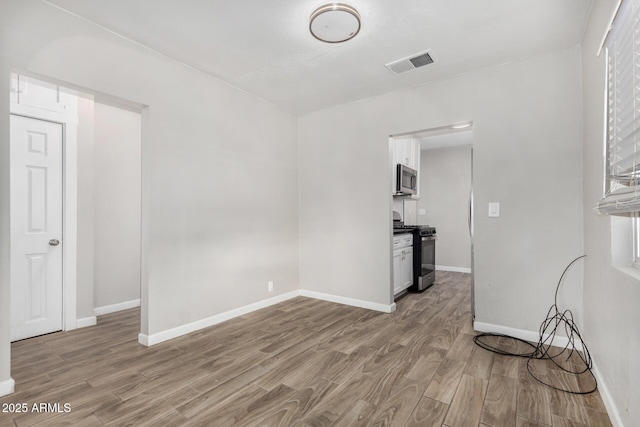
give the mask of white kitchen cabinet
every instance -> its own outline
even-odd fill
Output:
[[[401,281],[402,279],[402,270],[401,272],[402,264],[402,250],[394,250],[393,253],[393,277],[394,295],[396,295],[402,291]]]
[[[403,234],[395,235],[393,239],[393,275],[394,295],[397,295],[401,292],[410,287],[413,283],[413,235],[409,233],[405,233]]]
[[[412,138],[398,138],[394,140],[394,164],[402,164],[416,170],[419,170],[419,142]]]
[[[18,94],[19,90],[18,86],[19,84],[18,79],[18,75],[15,73],[11,73],[10,94],[10,103],[18,104]]]
[[[413,285],[413,248],[410,246],[403,250],[404,254],[404,258],[401,264],[401,290],[404,290]]]

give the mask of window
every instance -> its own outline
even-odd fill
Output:
[[[606,41],[608,84],[606,157],[607,161],[605,195],[596,208],[599,213],[617,214],[640,211],[640,0],[624,0],[618,12]]]
[[[640,279],[640,214],[640,0],[623,0],[614,20],[604,46],[606,50],[607,70],[606,138],[605,149],[606,162],[605,175],[605,194],[596,207],[598,214],[611,214],[611,260],[613,265],[633,276]],[[628,269],[631,265],[636,268]]]
[[[632,264],[635,268],[640,269],[640,212],[634,212],[632,218],[632,227],[633,255],[633,259]]]

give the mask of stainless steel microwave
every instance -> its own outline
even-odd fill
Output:
[[[417,192],[417,171],[402,164],[397,164],[396,185],[396,195],[415,195]]]

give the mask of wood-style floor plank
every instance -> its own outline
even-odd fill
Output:
[[[405,425],[407,427],[440,427],[442,424],[449,408],[449,405],[443,403],[426,397],[422,397]]]
[[[517,380],[497,375],[492,375],[489,380],[488,388],[484,403],[481,420],[484,424],[497,427],[500,426],[515,425],[516,420],[517,384]]]
[[[517,415],[529,420],[535,421],[547,425],[551,425],[551,390],[540,384],[534,379],[527,376],[526,372],[521,375],[518,384],[517,409]]]
[[[425,396],[442,402],[448,404],[450,404],[456,392],[459,383],[463,375],[466,366],[466,362],[455,360],[451,360],[445,358],[436,372],[425,393]]]
[[[445,418],[445,425],[452,427],[461,427],[478,425],[482,413],[483,403],[487,389],[487,380],[485,380],[467,375],[463,375],[458,388]]]
[[[526,362],[526,360],[522,358],[495,354],[493,358],[492,368],[490,375],[496,375],[514,379],[517,380],[519,377],[519,373],[522,364]]]
[[[475,344],[465,370],[465,374],[487,380],[490,378],[494,361],[494,357],[496,354],[485,350]]]
[[[531,420],[521,417],[517,417],[516,423],[516,427],[551,427],[548,425],[544,424]]]
[[[265,415],[257,424],[268,426],[289,426],[294,425],[302,419],[313,408],[338,386],[337,384],[322,378],[316,377],[313,381],[309,382],[305,388],[297,392],[288,400],[279,407],[270,413]]]
[[[387,397],[381,400],[379,404],[374,406],[378,409],[368,419],[369,425],[386,425],[390,426],[397,425],[405,425],[422,396],[426,387],[426,383],[422,383],[404,378],[392,387]]]
[[[427,346],[423,348],[423,352],[415,363],[411,366],[410,370],[406,376],[417,381],[429,383],[435,374],[443,360],[445,355],[445,351]]]
[[[397,312],[389,314],[299,297],[148,348],[138,344],[140,309],[132,309],[99,317],[97,326],[20,341],[12,344],[12,376],[16,382],[16,393],[0,399],[0,403],[70,403],[71,412],[0,413],[0,426],[123,426],[374,426],[471,426],[498,427],[605,426],[610,424],[599,393],[586,396],[567,395],[547,389],[528,376],[525,360],[496,355],[474,345],[470,305],[470,275],[438,271],[435,285],[419,295],[411,293],[397,301]],[[546,362],[536,362],[531,368],[542,378],[550,378],[566,386],[586,386],[589,378],[574,378]],[[579,358],[571,357],[566,366],[574,365]]]

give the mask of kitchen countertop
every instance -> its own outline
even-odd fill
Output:
[[[395,228],[393,229],[393,233],[394,235],[403,234],[411,234],[415,231],[413,229],[401,228]]]

